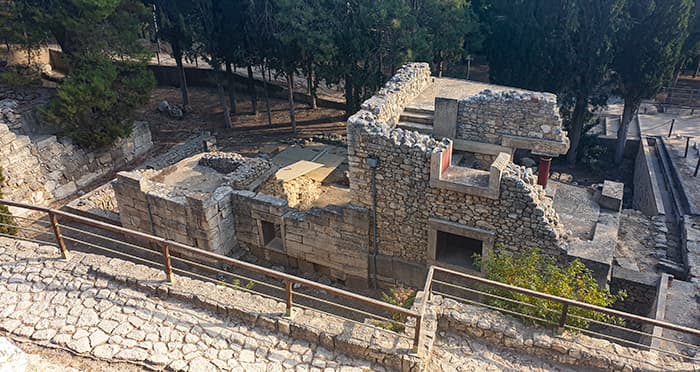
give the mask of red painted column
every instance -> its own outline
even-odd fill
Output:
[[[538,170],[538,178],[537,183],[546,189],[548,178],[549,178],[551,162],[552,158],[543,156],[540,158]]]

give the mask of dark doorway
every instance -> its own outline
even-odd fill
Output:
[[[436,250],[436,260],[443,263],[453,265],[464,267],[472,270],[476,270],[473,254],[483,255],[483,241],[441,231],[437,231]]]
[[[281,251],[283,250],[283,246],[281,233],[281,229],[280,225],[265,221],[261,221],[263,238],[263,243],[266,248]]]

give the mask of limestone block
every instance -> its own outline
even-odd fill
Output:
[[[616,211],[618,212],[621,211],[624,191],[624,184],[622,183],[606,180],[605,179],[603,186],[601,195],[599,200],[599,204],[601,207]]]
[[[77,187],[75,182],[72,181],[58,187],[54,190],[54,197],[58,200],[59,200],[71,195],[77,191]]]

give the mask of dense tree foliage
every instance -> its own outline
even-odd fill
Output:
[[[14,0],[1,14],[11,21],[9,29],[3,25],[2,36],[7,43],[18,43],[28,49],[50,42],[57,42],[63,51],[62,58],[69,68],[68,75],[52,101],[41,110],[44,118],[62,128],[80,144],[89,147],[108,145],[129,133],[131,129],[130,115],[135,108],[145,103],[154,84],[154,79],[146,68],[147,52],[139,41],[150,15],[143,2],[135,0],[102,0],[98,1],[78,0],[69,1],[49,0]]]
[[[179,70],[183,108],[187,109],[189,102],[183,60],[194,57],[202,58],[220,73],[217,78],[227,127],[234,124],[230,113],[238,114],[233,70],[240,67],[248,72],[248,88],[254,115],[258,110],[258,84],[253,77],[255,69],[260,72],[267,104],[268,122],[272,123],[268,87],[272,73],[284,77],[290,89],[300,79],[306,80],[309,94],[315,99],[320,82],[343,85],[347,114],[355,113],[360,103],[380,87],[399,65],[411,60],[429,61],[436,76],[449,75],[451,65],[463,62],[466,55],[481,54],[487,57],[491,82],[553,92],[560,96],[561,110],[572,144],[567,158],[573,165],[579,156],[577,151],[593,108],[605,104],[610,93],[619,94],[626,102],[619,136],[618,159],[621,153],[629,123],[641,101],[654,95],[662,85],[670,83],[691,62],[700,62],[700,8],[691,0],[564,0],[555,2],[543,0],[242,0],[14,0],[0,10],[0,41],[24,45],[28,50],[50,39],[58,42],[84,82],[98,77],[81,66],[80,61],[94,61],[95,54],[117,60],[133,62],[142,59],[144,51],[137,39],[148,29],[169,44]],[[294,95],[289,88],[289,114],[291,127],[296,130]],[[93,68],[104,73],[103,80],[110,81],[114,71],[98,64]],[[99,88],[77,90],[71,82],[65,90],[99,93]],[[114,93],[116,88],[104,82],[104,93]],[[74,105],[85,100],[63,100]],[[228,106],[225,99],[224,87],[228,92]],[[93,107],[93,114],[104,108]]]
[[[662,87],[670,81],[675,67],[681,57],[681,52],[688,34],[688,19],[692,9],[692,0],[638,0],[627,3],[627,28],[620,36],[614,62],[614,69],[616,73],[617,91],[624,100],[623,115],[617,135],[617,144],[615,154],[615,162],[620,164],[623,159],[629,125],[637,111],[643,99],[651,97],[660,91]]]

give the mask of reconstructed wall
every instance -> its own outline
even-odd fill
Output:
[[[536,176],[513,164],[509,164],[500,181],[500,193],[497,200],[430,186],[431,156],[449,150],[450,140],[439,140],[414,132],[392,127],[378,118],[392,118],[395,112],[401,112],[401,105],[420,93],[422,77],[429,72],[426,64],[411,64],[400,69],[392,81],[406,81],[407,90],[393,84],[391,90],[370,99],[361,110],[348,120],[349,162],[350,185],[354,203],[372,209],[372,170],[368,164],[368,158],[377,157],[381,163],[376,170],[377,192],[378,251],[382,257],[377,264],[380,274],[389,270],[400,280],[420,276],[427,263],[429,221],[431,217],[493,232],[496,244],[503,244],[509,249],[517,251],[530,250],[537,245],[546,253],[559,257],[565,254],[557,215],[541,187],[536,185]],[[418,83],[411,82],[412,77],[419,79]],[[420,285],[409,280],[409,284]]]
[[[652,153],[654,145],[649,144],[644,139],[640,144],[635,161],[634,177],[633,206],[648,216],[654,216],[665,213],[658,184],[656,178],[656,170],[653,163],[654,161]]]
[[[74,145],[66,138],[58,139],[54,136],[44,136],[32,137],[16,134],[8,128],[8,123],[0,123],[0,164],[7,179],[2,191],[6,198],[16,201],[25,202],[37,205],[46,205],[53,201],[62,199],[76,192],[78,188],[83,187],[146,153],[152,146],[150,130],[146,122],[135,122],[131,136],[120,140],[114,145],[107,149],[93,152],[87,151]]]
[[[178,191],[171,187],[148,180],[148,175],[154,175],[154,171],[119,172],[114,188],[119,207],[120,219],[123,227],[149,233],[195,247],[221,254],[228,254],[235,245],[231,199],[232,188],[226,186],[221,186],[211,193],[205,193],[190,191]]]
[[[305,211],[289,208],[285,200],[264,194],[245,191],[234,191],[232,201],[233,205],[236,237],[239,245],[253,254],[276,264],[298,268],[306,272],[319,272],[341,281],[352,287],[366,287],[368,275],[369,229],[369,211],[364,208],[355,207],[350,205],[315,208]],[[262,229],[262,222],[277,224],[280,229],[281,244],[265,244]]]
[[[566,133],[561,128],[561,124],[556,95],[545,93],[513,90],[509,91],[495,92],[487,89],[476,95],[467,97],[458,101],[458,111],[456,127],[456,138],[465,140],[517,148],[530,148],[525,146],[511,144],[509,137],[518,137],[515,141],[526,139],[534,140],[538,151],[556,154],[562,152],[562,146],[565,153],[568,143]],[[545,141],[551,141],[550,145]]]

